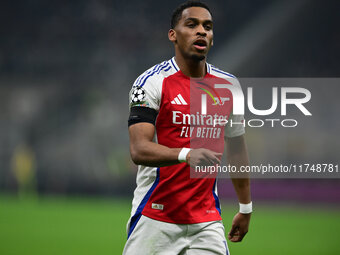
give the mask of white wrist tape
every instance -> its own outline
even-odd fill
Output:
[[[243,214],[247,214],[252,213],[252,202],[251,202],[247,204],[243,204],[239,203],[240,208],[239,211],[239,212]]]
[[[182,148],[182,149],[178,155],[178,158],[179,162],[184,163],[182,162],[186,162],[186,159],[187,155],[191,149],[189,148]]]

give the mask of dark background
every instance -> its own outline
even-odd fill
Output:
[[[120,196],[131,197],[135,184],[135,167],[129,157],[127,128],[128,108],[128,93],[135,79],[148,68],[173,56],[173,47],[167,38],[172,10],[182,1],[100,1],[96,0],[68,1],[38,1],[5,1],[0,4],[0,191],[13,192],[36,192],[40,194],[70,194]],[[263,1],[207,1],[213,14],[215,40],[208,62],[241,78],[248,77],[321,77],[340,77],[339,59],[340,55],[339,12],[339,1]],[[328,91],[327,84],[321,84],[312,91],[313,113],[313,126],[304,125],[288,132],[282,128],[266,129],[248,129],[247,134],[251,162],[276,163],[294,162],[301,163],[310,160],[337,164],[339,160],[339,144],[338,127],[339,105],[337,97],[338,88]],[[308,200],[335,204],[340,201],[339,184],[338,180],[256,180],[253,186],[255,198],[259,200],[302,201]],[[229,185],[220,188],[222,197],[229,198],[234,196]],[[298,190],[299,195],[286,190],[287,184]],[[307,191],[319,187],[312,195]],[[327,193],[319,193],[327,187]],[[303,121],[305,116],[297,116]],[[266,98],[259,96],[261,102]]]

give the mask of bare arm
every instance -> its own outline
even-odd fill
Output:
[[[235,166],[238,170],[242,166],[249,165],[249,161],[248,156],[244,135],[236,137],[226,139],[226,145],[227,157],[229,164]],[[243,204],[247,204],[251,202],[250,186],[250,182],[248,174],[242,174],[238,173],[234,174],[231,173],[232,182],[238,198],[239,202]],[[232,227],[228,235],[229,240],[233,242],[237,242],[241,241],[248,231],[250,220],[251,214],[247,214],[237,213],[233,220]]]
[[[130,149],[131,157],[134,163],[141,165],[150,166],[164,166],[178,164],[178,155],[181,149],[182,148],[170,148],[156,143],[152,141],[154,136],[155,130],[154,125],[146,122],[142,122],[129,126],[130,145]]]
[[[154,125],[146,122],[142,122],[129,126],[130,145],[130,149],[131,157],[134,163],[140,165],[160,167],[163,166],[167,166],[177,164],[179,163],[178,159],[178,155],[182,148],[170,148],[166,146],[158,144],[152,141],[155,133],[155,129]],[[191,150],[187,156],[187,163],[189,162],[193,167],[197,164],[205,164],[209,165],[218,163],[220,162],[219,158],[221,154],[205,149]]]
[[[231,138],[227,138],[226,143],[227,158],[230,165],[236,166],[237,170],[242,166],[249,165],[249,162],[247,149],[244,136],[240,136]],[[239,202],[246,204],[251,201],[250,190],[250,186],[249,175],[246,173],[234,173],[236,174],[231,173],[232,180]]]

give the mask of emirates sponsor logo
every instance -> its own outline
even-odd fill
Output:
[[[227,119],[228,116],[215,114],[216,115],[203,115],[198,112],[195,114],[185,114],[180,111],[172,111],[173,116],[172,120],[173,124],[180,125],[184,125],[179,136],[182,137],[190,137],[203,138],[218,139],[221,137],[222,131],[221,127],[216,127],[215,120],[222,120]],[[225,125],[219,125],[224,126]]]

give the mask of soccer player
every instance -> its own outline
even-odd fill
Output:
[[[132,159],[138,165],[138,170],[131,215],[127,225],[128,238],[123,253],[127,255],[174,254],[229,254],[224,227],[222,222],[215,178],[190,178],[190,167],[201,165],[215,165],[220,163],[221,153],[205,148],[190,148],[190,142],[195,132],[182,132],[188,127],[186,117],[190,111],[190,78],[216,78],[225,80],[236,79],[233,75],[220,70],[206,62],[206,57],[213,43],[213,22],[211,13],[207,5],[196,1],[188,1],[177,8],[172,15],[171,28],[168,33],[169,40],[173,43],[175,50],[175,57],[152,67],[137,78],[130,92],[130,112],[129,121],[130,151]],[[234,218],[227,238],[233,242],[240,242],[248,231],[252,208],[249,178],[231,178],[240,204],[240,209]],[[244,136],[244,125],[223,126],[222,144],[225,140],[227,155],[229,163],[238,167],[249,164]],[[243,116],[233,115],[229,111],[228,117],[236,122],[242,122]],[[217,139],[217,134],[213,133],[207,139]],[[198,115],[196,124],[202,118]]]

